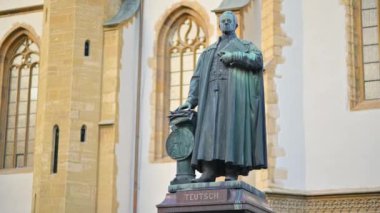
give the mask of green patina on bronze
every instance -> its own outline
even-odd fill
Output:
[[[178,110],[174,111],[176,112],[171,112],[169,118],[170,122],[170,126],[172,131],[168,137],[166,143],[166,150],[169,156],[173,159],[177,161],[177,169],[175,178],[169,183],[172,185],[190,183],[193,178],[195,178],[195,172],[191,165],[191,156],[194,146],[194,136],[196,121],[196,112],[191,110],[186,111]]]
[[[250,42],[238,39],[234,33],[237,27],[236,18],[232,12],[224,12],[220,20],[220,28],[223,34],[218,41],[207,48],[201,55],[198,61],[197,67],[190,83],[190,91],[187,101],[178,110],[186,111],[198,107],[198,113],[194,138],[194,148],[192,153],[191,162],[192,167],[203,173],[201,177],[192,182],[212,182],[219,176],[226,176],[226,180],[236,180],[238,175],[248,175],[250,170],[267,168],[266,136],[263,76],[263,63],[261,51]]]
[[[166,146],[166,150],[168,154],[172,159],[179,160],[183,160],[189,157],[191,154],[194,147],[194,137],[193,132],[189,129],[191,128],[182,127],[174,130],[169,136],[167,140]]]

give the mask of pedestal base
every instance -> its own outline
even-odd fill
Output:
[[[184,212],[188,213],[195,212],[214,212],[225,213],[229,212],[250,213],[273,213],[266,201],[264,193],[241,181],[231,181],[229,182],[197,183],[189,184],[182,184],[169,186],[169,193],[167,194],[165,199],[161,204],[157,205],[158,213],[177,213]]]

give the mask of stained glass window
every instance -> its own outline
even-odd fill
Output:
[[[13,49],[9,52],[10,63],[7,65],[9,73],[9,80],[7,100],[7,110],[6,115],[7,123],[6,123],[4,155],[3,168],[12,168],[29,167],[33,165],[33,151],[35,136],[36,108],[37,106],[38,81],[39,67],[39,50],[37,45],[31,39],[25,36],[19,38],[18,42]]]

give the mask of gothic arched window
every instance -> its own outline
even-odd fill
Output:
[[[2,101],[1,105],[2,111],[1,115],[2,119],[1,128],[2,134],[0,150],[1,162],[0,168],[12,168],[29,167],[33,165],[33,151],[35,136],[35,129],[38,87],[39,61],[39,49],[37,44],[25,33],[19,33],[17,37],[13,39],[6,49],[5,55],[5,59],[2,63],[3,74]]]
[[[170,93],[166,95],[169,102],[169,110],[173,111],[181,104],[185,102],[189,91],[189,84],[192,76],[199,56],[205,47],[206,45],[206,41],[205,34],[203,30],[192,16],[187,15],[183,17],[175,24],[169,37],[169,48],[167,53],[170,60],[170,76],[169,74],[170,82]]]
[[[209,30],[206,26],[207,20],[207,12],[204,12],[199,5],[193,5],[197,10],[189,6],[181,6],[168,13],[166,17],[163,21],[158,36],[156,51],[157,69],[155,75],[155,90],[153,91],[154,103],[154,111],[153,120],[154,118],[153,146],[152,159],[153,161],[166,159],[167,155],[165,149],[165,142],[169,132],[168,118],[169,112],[174,110],[183,103],[185,102],[188,95],[190,81],[196,67],[197,59],[208,44],[208,40]]]

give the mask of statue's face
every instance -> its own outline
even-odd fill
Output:
[[[235,20],[236,20],[234,15],[230,13],[223,13],[221,17],[220,16],[220,21],[219,25],[220,29],[223,33],[224,34],[230,34],[230,33],[235,31],[237,27],[237,24]]]

